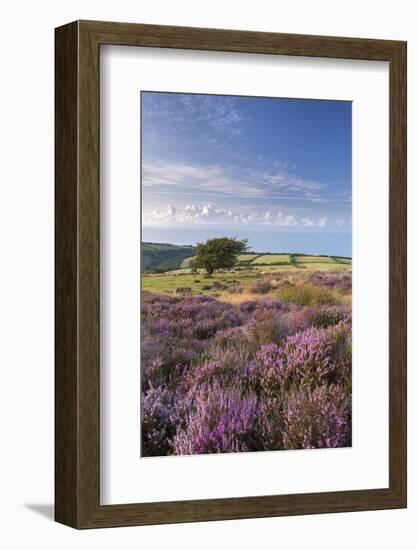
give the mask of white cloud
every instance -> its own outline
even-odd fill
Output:
[[[229,139],[233,139],[237,136],[241,137],[246,132],[245,123],[248,119],[238,107],[233,98],[218,96],[194,94],[178,94],[145,92],[142,97],[142,115],[146,131],[155,133],[155,137],[175,137],[178,129],[191,131],[197,127],[204,129],[208,139],[214,144],[218,136]]]
[[[143,223],[146,225],[157,225],[164,224],[168,225],[183,224],[248,224],[284,226],[290,227],[300,225],[321,227],[327,224],[327,218],[319,218],[317,221],[310,218],[303,218],[299,220],[292,214],[270,210],[266,212],[233,210],[229,208],[225,209],[217,207],[210,203],[206,204],[187,204],[184,206],[178,206],[170,205],[165,209],[159,210],[155,209],[149,212],[143,213]]]
[[[193,195],[195,199],[212,195],[235,196],[237,200],[244,198],[253,198],[304,201],[308,203],[313,202],[325,202],[329,200],[320,197],[320,192],[324,190],[325,186],[315,181],[303,180],[293,176],[278,166],[274,172],[257,169],[253,169],[212,165],[201,166],[177,162],[154,163],[144,162],[142,166],[142,184],[145,192],[149,194],[160,193],[172,193],[174,189],[178,193]]]
[[[230,134],[239,135],[243,132],[241,123],[246,120],[241,111],[237,108],[233,98],[214,96],[203,96],[197,95],[186,94],[178,96],[186,112],[193,115],[193,120],[206,122],[212,129],[221,134]]]
[[[272,216],[272,220],[271,222],[271,217],[269,223],[276,225],[286,226],[290,226],[297,225],[297,223],[296,219],[294,215],[285,215],[280,211],[275,215],[277,216]]]
[[[180,193],[188,193],[198,195],[216,194],[223,195],[237,195],[243,197],[256,197],[262,195],[262,189],[256,186],[256,182],[251,182],[229,174],[219,166],[196,166],[178,163],[168,163],[158,164],[144,163],[142,167],[142,184],[144,188],[150,190],[146,192],[173,191],[174,186]]]
[[[301,220],[303,225],[309,227],[315,226],[319,227],[323,227],[326,226],[328,220],[327,217],[321,217],[316,220],[314,220],[308,217],[306,217]]]
[[[144,224],[165,224],[178,223],[182,224],[205,223],[211,223],[220,221],[230,217],[228,212],[224,210],[216,208],[210,204],[202,205],[188,204],[182,208],[170,205],[166,210],[158,210],[154,209],[152,212],[144,213],[143,220]]]

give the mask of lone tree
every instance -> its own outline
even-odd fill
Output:
[[[231,268],[237,264],[239,255],[243,253],[247,250],[247,240],[239,240],[236,238],[216,238],[207,240],[205,243],[197,243],[196,257],[193,261],[193,267],[198,268],[202,268],[206,270],[207,276],[211,276],[216,269],[227,268]]]

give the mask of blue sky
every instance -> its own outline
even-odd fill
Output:
[[[214,236],[235,236],[248,239],[253,251],[278,251],[351,255],[351,102],[147,92],[141,92],[142,156],[142,238],[146,241],[192,244]]]

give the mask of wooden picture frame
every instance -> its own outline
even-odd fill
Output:
[[[406,505],[406,42],[163,26],[85,21],[77,21],[56,29],[56,271],[55,470],[55,521],[76,528],[92,528],[309,514],[402,508]],[[389,61],[390,106],[389,133],[389,232],[389,488],[317,493],[115,505],[100,505],[99,489],[100,485],[99,448],[100,443],[99,266],[99,64],[100,46],[106,44],[298,56]]]

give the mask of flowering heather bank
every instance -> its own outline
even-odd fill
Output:
[[[175,454],[194,454],[349,446],[351,442],[351,312],[347,307],[321,305],[308,307],[266,298],[234,305],[221,302],[212,297],[200,295],[173,296],[145,293],[142,297],[142,349],[141,380],[142,456],[155,456]],[[350,285],[350,278],[327,281],[329,285]],[[318,278],[314,283],[326,285],[325,279]]]

